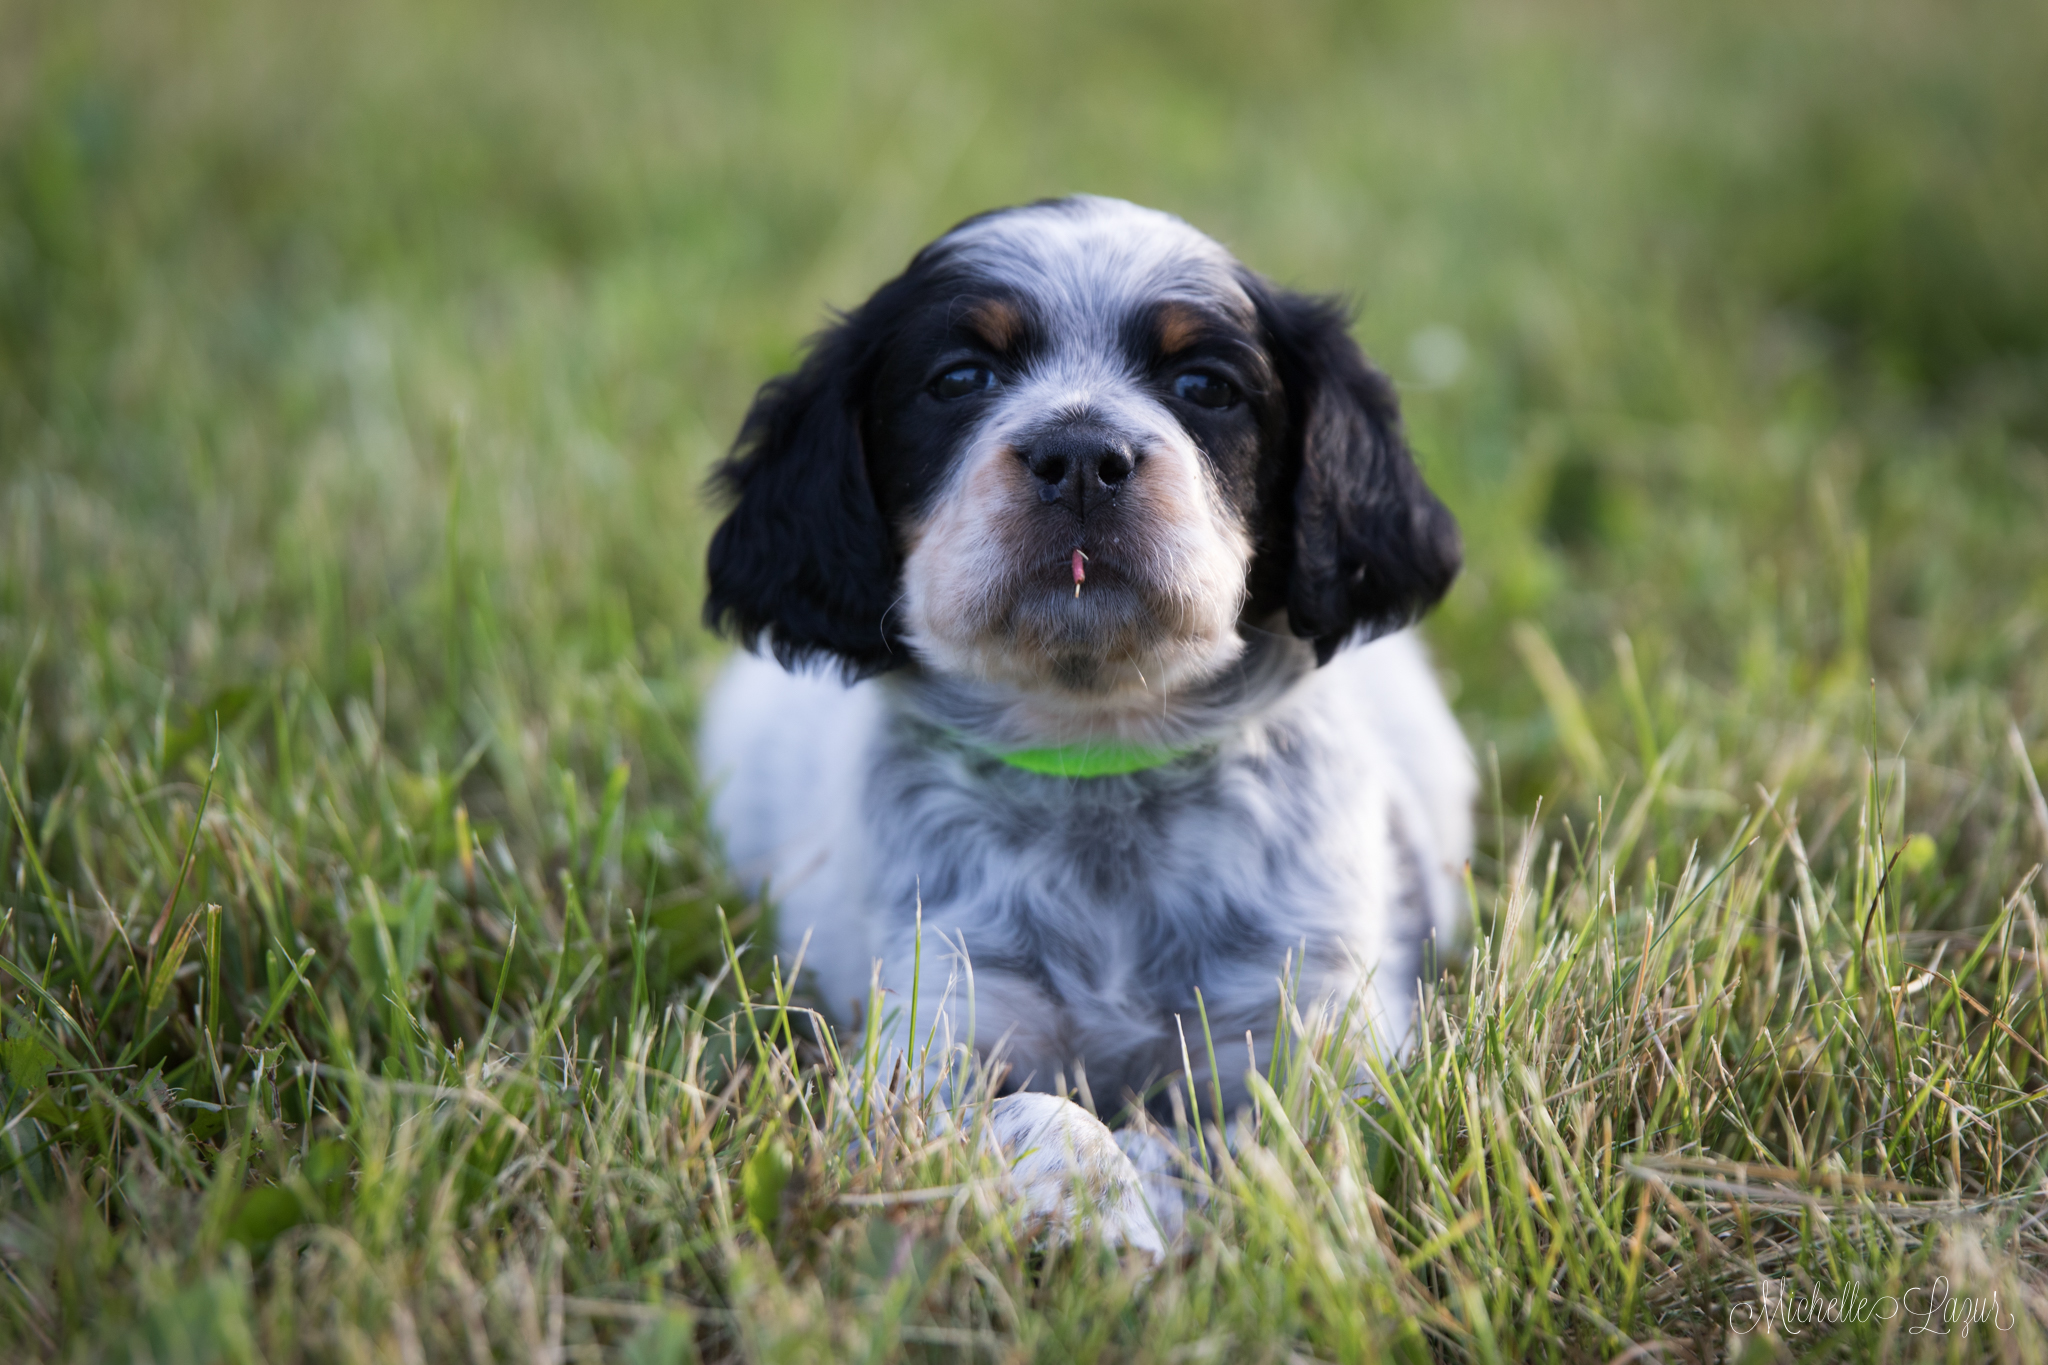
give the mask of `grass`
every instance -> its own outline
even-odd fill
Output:
[[[2048,524],[2048,19],[2025,3],[1652,7],[1613,4],[954,6],[720,8],[56,4],[0,6],[0,1356],[60,1360],[900,1359],[1113,1360],[1992,1358],[2048,1357],[2048,993],[2043,990]],[[821,1051],[705,833],[689,736],[719,646],[695,626],[708,517],[698,487],[758,382],[788,363],[825,303],[853,303],[951,220],[990,205],[1079,189],[1175,209],[1283,281],[1359,293],[1361,341],[1396,374],[1429,475],[1464,521],[1471,564],[1430,635],[1487,771],[1472,946],[1429,1003],[1417,1049],[1365,1104],[1344,1096],[1342,1046],[1309,1030],[1274,1068],[1252,1132],[1220,1155],[1186,1253],[1159,1272],[1016,1225],[974,1145],[938,1131],[915,1098],[856,1112],[860,1039]],[[1885,1299],[1890,1317],[1798,1322],[1800,1305]],[[1764,1302],[1796,1311],[1747,1335]]]

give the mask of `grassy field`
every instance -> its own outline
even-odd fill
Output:
[[[148,1361],[837,1360],[1165,1361],[2048,1358],[2048,984],[2043,984],[2048,708],[2048,8],[2018,0],[1723,5],[1326,3],[428,6],[0,0],[0,1359]],[[797,1044],[761,925],[706,839],[690,734],[719,646],[696,625],[709,516],[699,490],[756,385],[950,221],[988,206],[1084,189],[1179,211],[1282,282],[1354,295],[1360,340],[1400,381],[1427,473],[1465,525],[1470,567],[1429,632],[1487,774],[1471,949],[1428,1006],[1418,1049],[1365,1104],[1343,1098],[1341,1057],[1311,1037],[1275,1066],[1251,1136],[1219,1159],[1186,1253],[1159,1271],[1016,1225],[974,1151],[930,1128],[917,1101],[856,1113],[843,1060]]]

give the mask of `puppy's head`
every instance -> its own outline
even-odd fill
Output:
[[[803,367],[764,386],[715,482],[733,506],[711,542],[706,620],[755,645],[763,636],[783,663],[824,655],[857,676],[904,665],[1082,700],[1181,688],[1221,672],[1244,648],[1240,627],[1284,623],[1326,660],[1346,638],[1405,625],[1441,597],[1460,565],[1455,521],[1423,483],[1402,438],[1394,392],[1351,341],[1341,307],[1274,288],[1180,219],[1116,201],[1079,197],[995,212],[965,222],[919,253],[905,272],[815,340]]]

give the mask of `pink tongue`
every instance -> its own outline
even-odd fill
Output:
[[[1084,555],[1080,548],[1076,546],[1072,558],[1072,568],[1074,580],[1077,586],[1085,580],[1084,563]]]

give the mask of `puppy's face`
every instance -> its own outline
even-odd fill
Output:
[[[752,641],[764,632],[782,658],[830,653],[858,673],[905,665],[1081,700],[1173,691],[1223,670],[1244,648],[1239,626],[1279,615],[1326,655],[1358,626],[1383,627],[1407,620],[1439,597],[1458,565],[1455,526],[1418,477],[1401,441],[1391,390],[1351,344],[1337,308],[1273,289],[1180,219],[1115,201],[1077,198],[984,215],[949,232],[815,345],[803,369],[765,387],[719,480],[736,504],[714,540],[707,617]]]
[[[1120,204],[1086,211],[1043,209],[985,217],[945,237],[919,261],[923,299],[906,313],[881,351],[867,424],[868,469],[880,507],[903,547],[903,634],[930,667],[1022,687],[1098,694],[1175,687],[1221,668],[1236,656],[1259,505],[1258,473],[1285,426],[1254,307],[1221,249],[1177,220]]]

